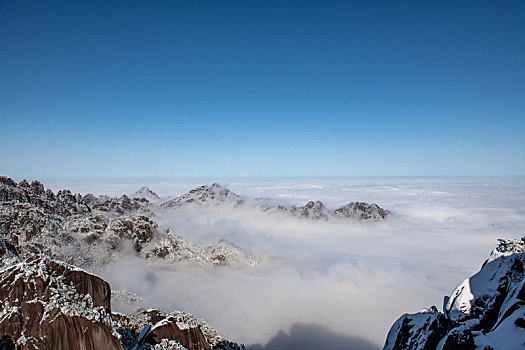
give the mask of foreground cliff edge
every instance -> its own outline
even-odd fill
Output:
[[[0,349],[123,349],[143,350],[150,349],[187,349],[192,350],[215,349],[245,349],[243,345],[238,345],[225,340],[213,329],[186,312],[177,312],[167,313],[158,309],[139,310],[129,315],[111,312],[111,292],[109,284],[101,278],[71,265],[43,256],[33,255],[19,263],[0,270]]]
[[[460,284],[451,294],[444,299],[443,312],[439,312],[435,306],[414,314],[404,314],[392,326],[387,337],[384,350],[425,349],[460,350],[481,349],[486,350],[509,349],[525,349],[525,238],[518,240],[499,240],[500,244],[483,264],[480,271]]]

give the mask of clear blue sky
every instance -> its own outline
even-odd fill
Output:
[[[244,1],[0,1],[0,173],[19,178],[175,177],[208,176],[525,175],[525,1]]]

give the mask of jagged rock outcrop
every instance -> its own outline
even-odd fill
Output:
[[[6,202],[0,201],[0,239],[6,244],[10,246],[19,254],[23,254],[29,252],[41,251],[51,256],[55,254],[54,248],[67,244],[68,240],[68,235],[64,229],[64,225],[69,216],[57,214],[52,207],[45,208],[26,201],[11,200]],[[3,255],[9,251],[4,250],[0,250],[0,266],[5,265],[6,262],[12,260],[13,254]]]
[[[214,329],[208,326],[201,321],[196,319],[190,314],[182,312],[177,312],[169,313],[155,309],[142,309],[130,315],[118,314],[118,322],[126,331],[122,332],[123,336],[122,341],[129,347],[135,343],[148,344],[157,344],[161,343],[163,339],[175,341],[188,349],[208,350],[223,340]]]
[[[26,260],[0,271],[0,345],[5,349],[71,349],[75,350],[116,349],[173,349],[206,350],[223,343],[228,344],[214,329],[187,313],[181,312],[167,313],[157,309],[140,310],[131,315],[127,315],[111,312],[111,293],[109,284],[99,277],[73,266],[42,256],[33,255]],[[232,343],[232,348],[242,346]]]
[[[328,218],[331,214],[326,208],[322,202],[318,201],[315,202],[311,201],[303,206],[299,207],[294,206],[289,209],[289,211],[292,215],[303,218],[307,218],[317,220],[328,220]]]
[[[396,321],[389,333],[389,337],[387,341],[386,349],[436,349],[438,344],[450,329],[449,322],[443,314],[439,313],[436,307],[432,307],[428,309],[415,314],[406,314]],[[391,334],[395,334],[395,337],[391,337]]]
[[[525,237],[520,240],[501,240],[499,245],[485,262],[479,272],[462,283],[453,291],[450,297],[445,297],[443,312],[438,312],[436,307],[414,314],[405,314],[395,322],[389,331],[384,349],[389,350],[420,349],[441,349],[445,350],[466,349],[525,349]]]
[[[256,255],[253,252],[247,251],[225,240],[221,240],[217,243],[209,246],[204,247],[185,240],[182,236],[175,234],[169,230],[161,238],[153,244],[147,245],[144,251],[146,259],[160,259],[173,262],[186,264],[213,265],[232,265],[237,263],[254,266],[260,264],[264,259]]]
[[[26,203],[43,210],[49,214],[64,216],[69,216],[74,214],[90,212],[90,208],[84,203],[81,194],[74,195],[68,190],[59,191],[56,195],[50,190],[44,190],[44,186],[39,181],[32,181],[30,185],[26,180],[22,180],[18,185],[11,179],[0,175],[0,203],[11,202],[22,204]]]
[[[362,220],[375,220],[384,219],[390,212],[380,207],[374,203],[370,204],[363,202],[351,202],[346,205],[342,207],[335,210],[334,213],[335,216],[347,218],[356,218]]]
[[[144,244],[151,241],[157,232],[158,225],[145,216],[128,216],[126,217],[121,217],[111,222],[109,229],[111,233],[122,239],[127,239],[132,241],[137,252],[141,251]]]
[[[93,209],[103,212],[113,212],[119,214],[129,213],[142,210],[147,212],[147,208],[149,201],[145,198],[130,198],[126,195],[122,195],[121,197],[117,198],[110,198],[106,196],[101,196],[94,201],[91,205]]]
[[[76,268],[46,258],[32,257],[32,258],[10,267],[0,272],[0,335],[9,337],[20,349],[99,349],[102,344],[108,344],[109,349],[123,349],[119,341],[112,333],[107,321],[111,309],[109,284],[98,277]],[[82,331],[89,328],[89,332]]]

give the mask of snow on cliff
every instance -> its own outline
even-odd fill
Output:
[[[445,299],[443,313],[439,312],[435,306],[415,314],[405,314],[395,322],[389,331],[384,349],[389,350],[414,349],[440,349],[444,350],[461,349],[501,349],[516,350],[525,348],[525,237],[520,240],[499,240],[499,245],[485,262],[479,272],[464,281]]]

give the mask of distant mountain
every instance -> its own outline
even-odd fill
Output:
[[[327,220],[331,218],[347,218],[361,220],[382,220],[391,213],[374,203],[370,204],[362,202],[351,202],[346,205],[331,212],[325,206],[321,201],[311,201],[302,206],[295,206],[287,207],[280,205],[263,204],[271,201],[260,198],[253,200],[247,198],[239,195],[222,186],[214,182],[211,186],[204,185],[191,190],[187,193],[161,204],[161,207],[177,209],[228,204],[235,206],[249,206],[261,209],[266,212],[278,212],[285,213],[296,217],[317,220]]]
[[[305,218],[317,220],[327,220],[331,214],[320,200],[315,202],[311,201],[303,206],[293,206],[288,209],[283,209],[293,215],[293,216]]]
[[[156,202],[160,200],[160,197],[154,192],[147,187],[142,187],[131,195],[132,198],[144,198],[151,202]]]
[[[335,210],[333,214],[339,217],[352,218],[356,218],[364,220],[374,220],[383,219],[391,213],[374,203],[370,204],[363,202],[351,202],[346,205],[342,207]]]
[[[439,312],[435,306],[415,314],[405,314],[396,321],[389,331],[384,350],[433,349],[449,350],[464,349],[496,350],[501,349],[512,350],[525,349],[525,237],[520,240],[499,240],[500,244],[483,264],[479,272],[464,281],[448,296],[444,300],[443,311]]]
[[[191,190],[187,193],[161,204],[162,207],[167,208],[180,208],[188,205],[193,206],[200,206],[212,204],[229,203],[239,204],[243,203],[243,199],[238,195],[223,187],[217,183],[214,183],[210,186],[204,185]]]

